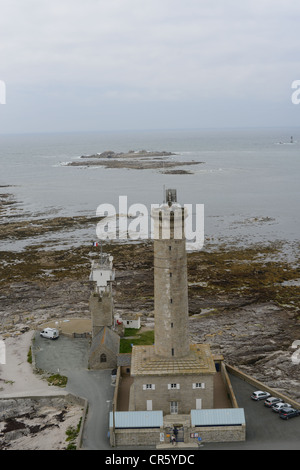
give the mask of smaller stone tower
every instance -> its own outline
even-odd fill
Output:
[[[117,365],[117,354],[119,353],[120,337],[113,329],[114,317],[114,308],[112,288],[112,283],[115,278],[115,273],[113,267],[113,257],[101,253],[100,257],[98,261],[93,261],[90,276],[90,281],[94,282],[94,289],[90,297],[90,310],[92,322],[92,339],[87,366],[91,369],[102,369],[115,368]]]
[[[89,305],[92,321],[92,337],[94,338],[98,333],[102,327],[106,326],[110,327],[113,326],[114,312],[112,287],[112,283],[115,278],[115,272],[113,268],[113,257],[102,253],[98,261],[93,261],[91,269],[90,280],[95,283],[94,291],[91,293]]]

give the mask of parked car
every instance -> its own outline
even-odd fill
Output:
[[[292,408],[282,408],[279,412],[279,414],[280,418],[284,419],[288,420],[287,419],[298,416],[300,415],[300,410],[299,410]]]
[[[58,338],[59,337],[59,333],[57,329],[53,328],[45,328],[40,332],[40,336],[44,337],[45,338],[53,339],[53,340]]]
[[[264,404],[265,406],[270,408],[274,405],[278,403],[284,402],[283,401],[283,400],[279,398],[275,397],[269,397],[269,398],[265,400]]]
[[[277,412],[277,413],[283,408],[291,408],[291,405],[287,403],[281,402],[277,403],[272,406],[272,411]]]
[[[251,398],[252,399],[256,401],[258,401],[264,399],[265,399],[271,396],[271,394],[267,392],[261,391],[256,391],[252,393]]]

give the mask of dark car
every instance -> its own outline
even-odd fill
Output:
[[[282,408],[279,412],[279,414],[280,418],[284,419],[288,420],[287,419],[298,416],[300,415],[300,410],[299,410],[292,408]]]

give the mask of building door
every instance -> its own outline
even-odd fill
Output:
[[[179,442],[184,442],[184,427],[182,426],[175,426],[174,429],[174,433],[176,437],[176,441]]]
[[[199,398],[197,399],[196,400],[196,408],[197,410],[202,408],[202,400],[203,399]]]
[[[147,411],[152,411],[152,400],[147,400]]]
[[[178,402],[175,401],[171,401],[170,406],[170,413],[173,414],[178,414]]]

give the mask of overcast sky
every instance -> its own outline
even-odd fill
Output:
[[[29,132],[121,130],[132,129],[160,129],[225,127],[298,126],[300,121],[300,106],[292,103],[292,81],[300,79],[300,0],[152,0],[0,0],[0,79],[6,86],[6,104],[0,104],[0,133]]]

